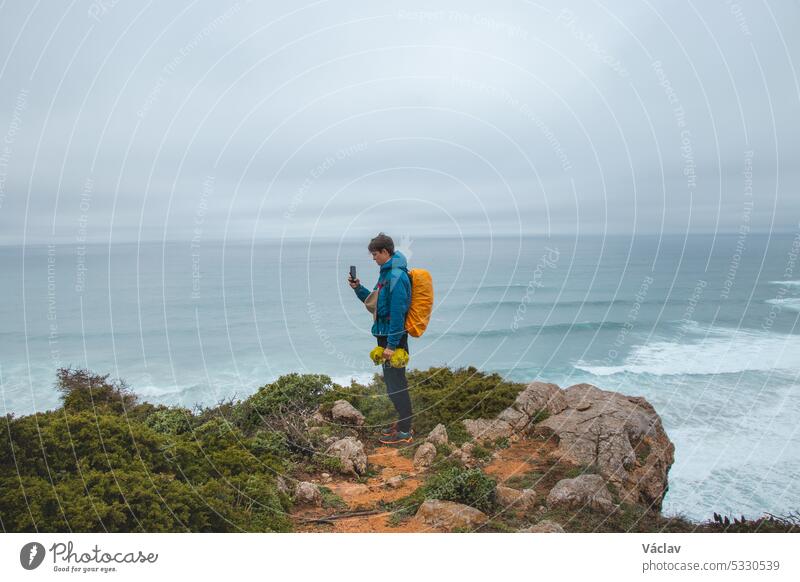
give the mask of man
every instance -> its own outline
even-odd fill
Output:
[[[375,317],[371,332],[376,337],[378,345],[384,348],[382,368],[388,395],[396,410],[399,419],[391,426],[384,429],[381,434],[380,442],[384,444],[396,444],[411,443],[413,439],[413,432],[411,428],[412,410],[405,369],[392,367],[389,361],[396,349],[401,348],[408,352],[408,335],[404,326],[411,296],[411,285],[407,270],[406,258],[399,251],[395,251],[393,240],[387,235],[381,232],[369,242],[368,249],[380,269],[379,277],[374,289],[377,294]],[[359,279],[347,279],[360,301],[364,302],[370,294],[369,290],[361,284]]]

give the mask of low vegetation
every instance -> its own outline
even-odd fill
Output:
[[[341,461],[324,454],[325,439],[346,434],[365,435],[393,420],[393,410],[379,374],[368,384],[337,385],[326,375],[290,374],[264,386],[242,401],[227,400],[210,407],[173,407],[141,402],[125,383],[87,370],[66,368],[58,371],[56,386],[63,400],[58,409],[20,417],[6,415],[0,445],[0,527],[5,532],[262,532],[291,530],[292,502],[282,481],[308,480],[324,472],[341,473]],[[426,498],[459,502],[479,509],[493,517],[482,531],[514,531],[542,518],[560,522],[567,531],[798,531],[798,516],[766,517],[756,520],[721,517],[703,524],[646,512],[640,507],[623,505],[610,515],[591,511],[544,510],[530,516],[498,510],[495,498],[496,482],[478,468],[468,468],[447,456],[469,438],[460,420],[493,417],[512,403],[524,386],[474,369],[435,368],[408,371],[409,385],[415,412],[415,431],[422,436],[440,423],[446,425],[451,445],[440,446],[432,469],[414,492],[383,507],[394,512],[393,522],[411,517]],[[586,467],[555,467],[543,472],[522,473],[505,484],[520,488],[532,487],[542,496],[557,479],[580,474]],[[327,412],[338,399],[346,399],[366,416],[365,426],[357,429],[317,422],[316,411]],[[477,461],[490,459],[494,451],[510,446],[506,438],[472,449]],[[323,507],[337,512],[348,507],[330,488],[321,487]],[[361,483],[376,475],[374,466],[360,478]]]

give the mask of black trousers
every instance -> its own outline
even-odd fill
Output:
[[[387,393],[395,408],[398,415],[398,431],[407,432],[410,430],[412,418],[412,409],[411,400],[408,391],[408,385],[405,367],[401,368],[394,368],[387,361],[382,364],[384,379],[387,389]],[[397,347],[405,349],[408,353],[408,334],[404,333],[400,340]],[[378,345],[385,348],[387,345],[387,336],[376,336]]]

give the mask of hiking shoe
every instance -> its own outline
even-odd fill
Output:
[[[394,421],[391,426],[386,427],[381,430],[381,436],[389,436],[393,435],[397,432],[398,422]],[[416,433],[412,427],[409,432],[412,436]]]
[[[390,426],[383,428],[381,432],[381,436],[384,437],[394,435],[397,431],[397,424],[398,426],[397,420],[390,425]]]
[[[407,432],[397,431],[391,435],[382,436],[380,439],[380,443],[389,445],[400,444],[409,444],[413,442],[413,436],[412,431]]]

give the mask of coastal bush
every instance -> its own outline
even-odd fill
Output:
[[[180,434],[191,430],[194,419],[191,412],[187,409],[179,408],[172,408],[164,407],[149,414],[144,421],[145,425],[160,433],[173,435]]]
[[[324,394],[333,390],[335,385],[329,377],[325,375],[294,373],[282,376],[275,381],[262,387],[255,394],[232,407],[231,418],[244,434],[251,436],[260,430],[283,433],[287,449],[293,453],[306,456],[310,455],[314,447],[307,431],[307,421],[320,404],[321,398]]]
[[[495,500],[496,482],[477,468],[468,469],[458,466],[451,466],[432,475],[425,484],[425,497],[429,499],[437,499],[451,501],[470,506],[490,514],[495,507]]]
[[[125,412],[129,404],[136,408],[135,397],[119,389],[121,385],[102,385],[103,377],[80,370],[74,380],[61,373],[58,384],[71,387],[61,393],[68,407],[17,418],[6,416],[6,429],[0,439],[0,526],[6,531],[80,532],[85,531],[131,532],[228,531],[285,531],[291,528],[286,513],[290,506],[289,498],[277,491],[276,474],[286,469],[279,438],[269,434],[249,438],[233,423],[221,417],[213,417],[189,431],[183,422],[192,420],[185,409],[149,409],[149,415],[130,415]]]
[[[85,369],[65,367],[57,369],[57,381],[56,388],[61,393],[64,410],[83,410],[108,409],[118,414],[123,413],[137,405],[138,398],[130,391],[128,386],[121,380],[113,381],[109,380],[110,374],[99,375]]]

